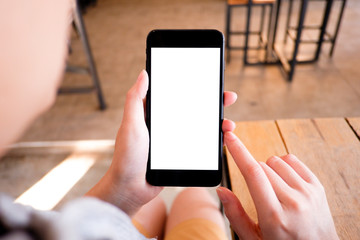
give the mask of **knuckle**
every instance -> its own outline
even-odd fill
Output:
[[[274,156],[272,156],[268,158],[266,162],[267,163],[269,164],[276,161],[278,159]]]
[[[297,158],[294,154],[290,153],[285,156],[285,157],[292,160],[297,160]]]
[[[310,207],[312,200],[312,195],[309,195],[309,197],[302,197],[296,196],[289,198],[288,205],[288,207],[298,214],[305,214],[310,211]]]
[[[290,153],[282,157],[285,159],[289,161],[295,162],[299,160],[298,159],[294,154]]]
[[[319,184],[319,185],[313,188],[312,190],[312,194],[311,198],[314,203],[318,203],[321,202],[326,201],[326,194],[325,189],[323,185]]]
[[[317,187],[316,185],[317,191],[318,191],[322,194],[325,194],[325,189],[323,185],[319,182],[318,181]]]
[[[280,226],[281,228],[285,227],[285,221],[284,219],[279,212],[274,209],[273,209],[269,211],[268,216],[265,221],[266,221],[266,225],[274,227],[276,227],[276,228]]]
[[[274,166],[278,165],[281,160],[277,157],[275,156],[270,157],[267,161],[266,160],[267,165],[271,167],[276,167]]]
[[[294,201],[293,200],[292,205],[291,203],[293,209],[298,213],[302,213],[307,212],[308,208],[308,206],[307,208],[308,204],[302,202]]]
[[[263,171],[260,165],[257,163],[258,164],[249,165],[246,169],[247,175],[252,178],[256,178],[262,174],[263,172]]]
[[[306,197],[304,198],[310,199],[314,196],[314,192],[312,188],[307,186],[302,186],[301,189],[302,194]]]
[[[325,191],[324,187],[319,179],[314,175],[310,178],[310,184],[314,186],[318,191]]]
[[[316,202],[319,199],[326,195],[324,186],[320,183],[318,184],[310,184],[305,188],[302,190],[303,194],[308,200],[312,202]]]

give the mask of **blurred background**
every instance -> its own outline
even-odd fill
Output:
[[[151,29],[217,29],[226,34],[226,20],[227,0],[98,0],[83,8],[82,15],[106,106],[106,110],[100,110],[97,96],[94,91],[84,94],[60,94],[52,108],[36,120],[32,126],[0,162],[0,191],[7,193],[21,202],[32,205],[40,209],[56,209],[70,199],[81,196],[93,186],[105,172],[111,162],[115,136],[121,123],[126,93],[133,84],[141,70],[145,68],[146,36]],[[243,59],[244,50],[225,51],[232,58],[226,63],[225,80],[225,89],[238,93],[238,101],[232,106],[225,109],[225,117],[237,121],[295,118],[340,117],[360,116],[360,20],[360,2],[356,0],[348,0],[342,17],[333,57],[328,56],[332,44],[327,43],[323,44],[318,60],[308,64],[298,64],[291,82],[278,61],[274,64],[245,65]],[[78,29],[74,27],[72,31],[69,51],[68,66],[89,66]],[[304,24],[321,24],[326,1],[309,1]],[[72,88],[92,85],[91,76],[69,72],[64,75],[62,88]],[[247,19],[246,8],[234,8],[232,14],[231,29],[244,29]],[[279,12],[278,33],[281,39],[284,32],[289,1],[285,0]],[[332,9],[334,13],[329,18],[328,26],[330,30],[335,29],[339,12],[341,8],[341,1],[335,1]],[[251,27],[256,29],[262,15],[261,9],[253,7]],[[169,206],[179,189],[166,189],[162,194]],[[314,47],[308,46],[299,48],[299,57],[314,54]],[[300,0],[294,2],[292,19],[296,23]],[[249,58],[258,58],[262,51],[249,50]],[[284,46],[285,55],[291,54],[293,43]],[[238,37],[231,40],[233,44],[243,43],[245,37]],[[319,33],[307,33],[302,33],[306,37],[317,37]],[[249,38],[249,44],[257,43],[257,38]]]

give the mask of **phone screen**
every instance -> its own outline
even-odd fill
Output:
[[[216,47],[179,47],[151,47],[151,120],[150,169],[155,170],[219,170],[219,135],[220,107],[221,67],[220,63],[221,57],[221,49]]]

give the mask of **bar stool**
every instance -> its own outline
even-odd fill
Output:
[[[310,63],[318,60],[320,54],[322,43],[327,42],[331,44],[330,52],[329,53],[330,57],[332,57],[340,26],[346,3],[346,0],[309,0],[309,2],[327,2],[324,10],[322,24],[317,26],[315,25],[304,25],[302,29],[311,30],[321,30],[318,39],[314,40],[304,40],[300,39],[300,43],[307,44],[316,44],[317,48],[313,59],[298,61],[298,63]],[[296,36],[292,33],[297,30],[297,27],[291,26],[290,22],[291,16],[293,9],[293,4],[294,0],[289,0],[289,4],[286,22],[286,29],[284,39],[284,44],[286,44],[288,37],[295,42]],[[338,16],[334,33],[330,34],[328,30],[328,23],[333,5],[335,1],[341,1],[341,8]]]
[[[227,61],[230,61],[230,50],[244,50],[244,56],[243,58],[244,64],[257,64],[262,62],[253,63],[249,63],[248,58],[248,50],[254,49],[256,50],[265,49],[269,40],[271,18],[273,10],[273,6],[276,0],[227,0],[226,29],[226,49],[229,50],[227,54]],[[231,31],[231,15],[233,7],[247,7],[247,16],[246,27],[245,31]],[[261,11],[260,30],[258,31],[250,31],[251,9],[253,6],[257,6],[261,7]],[[230,35],[245,35],[245,41],[244,46],[230,46]],[[269,6],[269,26],[267,30],[267,37],[266,41],[263,37],[263,34],[265,18],[265,8]],[[258,35],[259,38],[258,45],[254,47],[249,47],[249,35]],[[266,63],[266,57],[265,60]]]
[[[79,7],[78,1],[76,1],[76,6],[74,7],[73,20],[73,27],[78,34],[83,46],[87,61],[88,67],[73,66],[67,64],[65,71],[78,74],[86,74],[91,76],[92,82],[92,86],[86,87],[81,87],[73,88],[75,87],[60,88],[58,92],[59,94],[80,93],[88,93],[95,92],[98,99],[99,105],[100,110],[106,110],[106,104],[103,95],[95,63],[91,50],[87,35],[87,34],[81,11]],[[71,46],[70,51],[71,53]]]

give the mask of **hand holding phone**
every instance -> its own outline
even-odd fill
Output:
[[[143,100],[145,100],[146,93],[148,89],[148,76],[146,71],[142,71],[133,87],[127,93],[122,122],[116,138],[115,150],[113,160],[109,169],[103,177],[86,195],[96,197],[112,204],[118,207],[131,216],[138,211],[140,207],[154,198],[163,188],[152,186],[147,183],[145,178],[147,161],[148,160],[149,140],[148,129],[145,123],[144,108]],[[232,104],[236,101],[236,93],[224,91],[224,106],[228,106]],[[233,131],[236,125],[230,120],[224,119],[222,126],[222,132]]]
[[[223,54],[224,44],[222,32],[214,30],[155,30],[149,33],[147,40],[147,70],[149,74],[149,88],[147,96],[146,119],[150,137],[149,157],[146,177],[150,184],[161,186],[214,186],[220,183],[221,179],[222,155],[222,134],[221,127],[223,119]]]

